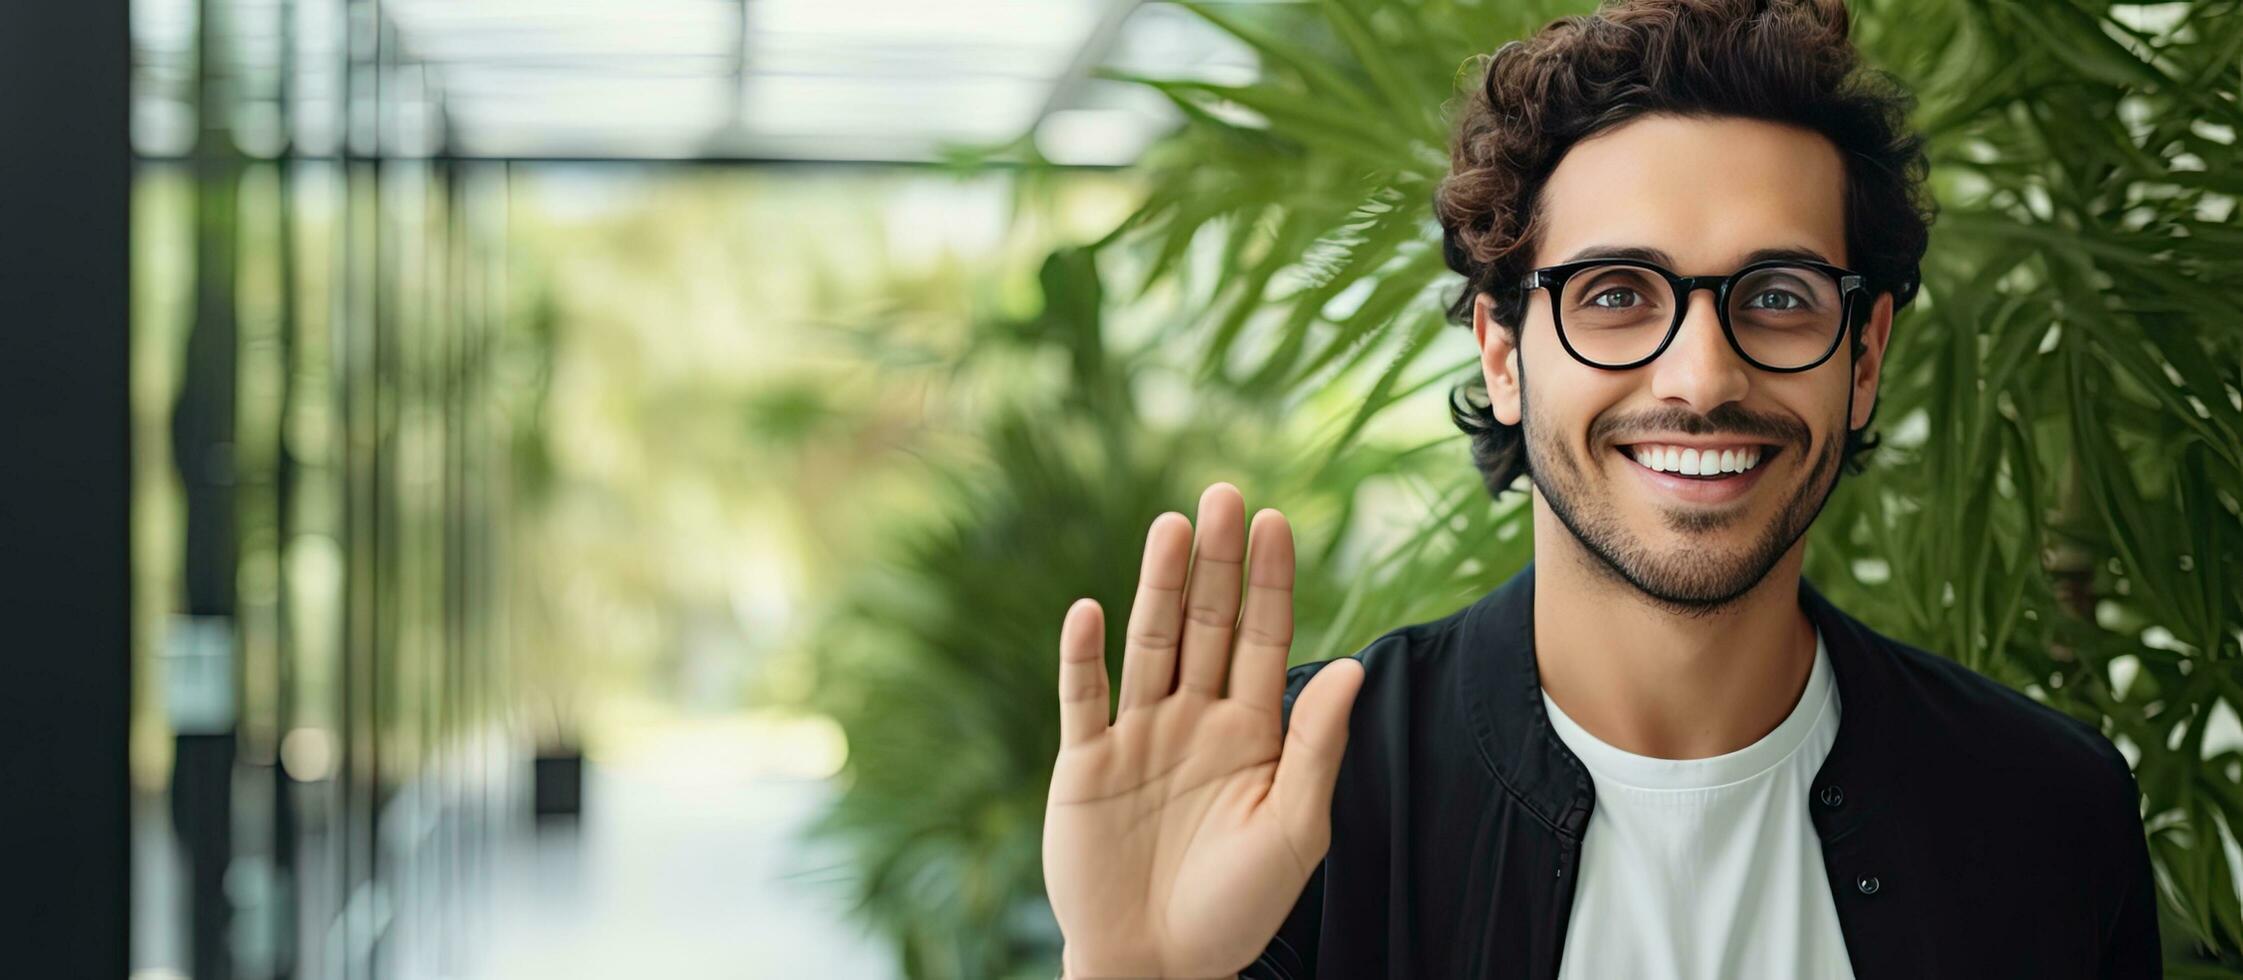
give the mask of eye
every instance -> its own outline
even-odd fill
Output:
[[[1778,289],[1766,289],[1755,294],[1754,301],[1746,304],[1746,308],[1755,308],[1772,309],[1780,311],[1793,311],[1805,308],[1806,300],[1793,293]],[[1764,306],[1759,304],[1757,300],[1771,296],[1780,297],[1794,305]]]
[[[1614,287],[1605,290],[1591,297],[1588,305],[1608,309],[1617,309],[1626,307],[1608,305],[1599,302],[1607,297],[1613,296],[1617,294],[1635,295],[1636,291],[1627,287]]]

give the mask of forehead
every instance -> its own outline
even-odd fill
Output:
[[[1845,264],[1844,167],[1835,145],[1821,135],[1802,128],[1733,117],[1699,119],[1647,114],[1571,146],[1544,186],[1538,204],[1547,218],[1534,261],[1537,266],[1563,262],[1582,250],[1599,246],[1649,246],[1672,254],[1679,274],[1718,274],[1733,271],[1749,253],[1768,247],[1796,247],[1817,251],[1834,264]]]

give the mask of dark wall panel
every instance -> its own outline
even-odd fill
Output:
[[[128,286],[128,5],[122,0],[0,3],[0,433],[0,562],[0,796],[0,846],[9,856],[0,905],[0,936],[8,936],[0,972],[16,976],[121,977],[127,975],[129,890],[127,733],[130,696]]]

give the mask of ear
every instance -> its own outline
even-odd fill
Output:
[[[1887,349],[1893,314],[1893,293],[1881,292],[1877,296],[1868,321],[1863,330],[1863,351],[1854,362],[1852,415],[1848,423],[1850,429],[1859,430],[1867,425],[1874,409],[1884,357]]]
[[[1519,425],[1521,414],[1517,348],[1514,334],[1493,319],[1493,297],[1484,291],[1475,295],[1472,319],[1473,332],[1480,349],[1483,378],[1489,395],[1491,410],[1498,422],[1511,426]]]

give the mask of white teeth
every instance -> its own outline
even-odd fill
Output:
[[[1637,462],[1649,469],[1686,475],[1708,475],[1746,472],[1758,465],[1763,450],[1756,446],[1741,450],[1702,451],[1684,447],[1639,445],[1631,448]]]

